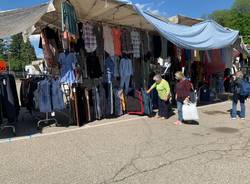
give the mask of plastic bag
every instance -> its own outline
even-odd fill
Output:
[[[199,118],[198,111],[196,105],[192,103],[186,103],[188,104],[183,104],[182,110],[183,118],[183,119],[187,121],[190,120],[198,120]]]

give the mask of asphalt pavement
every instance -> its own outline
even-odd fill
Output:
[[[75,127],[65,128],[54,131],[54,127],[49,127],[42,133],[37,133],[32,136],[21,136],[11,139],[0,139],[0,184],[7,184],[109,184],[113,183],[122,184],[250,184],[250,116],[247,116],[246,120],[238,120],[232,121],[229,116],[230,102],[223,103],[201,107],[199,111],[200,118],[199,122],[177,126],[173,124],[176,117],[175,115],[168,120],[163,120],[152,118],[133,116],[134,117],[127,116],[117,119],[94,122],[81,128]],[[248,110],[250,107],[250,102],[247,102]]]

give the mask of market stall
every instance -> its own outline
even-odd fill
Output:
[[[212,85],[214,74],[220,73],[227,67],[231,67],[232,61],[232,49],[239,36],[239,32],[226,29],[212,21],[203,22],[190,27],[171,24],[166,21],[143,11],[134,5],[125,1],[105,0],[88,1],[84,0],[57,0],[35,7],[26,9],[4,12],[0,19],[0,26],[4,28],[0,30],[0,37],[23,32],[25,37],[31,34],[40,34],[40,42],[39,46],[44,51],[45,69],[42,76],[32,76],[22,81],[21,96],[22,106],[31,111],[37,110],[41,112],[54,114],[57,110],[62,110],[66,107],[70,107],[72,119],[79,126],[88,122],[104,118],[120,116],[126,112],[151,115],[152,111],[150,99],[144,90],[152,83],[151,79],[154,74],[161,74],[169,81],[173,90],[175,84],[174,73],[181,70],[192,80],[196,87],[200,87],[199,82],[206,82]],[[221,77],[214,75],[218,79],[215,87],[219,91],[223,90],[221,84]],[[153,98],[153,105],[157,104]]]

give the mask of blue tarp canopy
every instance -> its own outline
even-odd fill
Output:
[[[225,28],[215,22],[211,20],[205,21],[201,23],[196,24],[192,26],[185,26],[171,23],[160,19],[153,15],[148,13],[137,7],[134,7],[140,15],[141,15],[160,32],[162,36],[176,45],[182,48],[188,49],[201,50],[207,50],[218,49],[233,46],[239,37],[239,31],[231,30]]]

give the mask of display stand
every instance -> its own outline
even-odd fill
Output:
[[[1,131],[8,128],[12,129],[13,134],[16,135],[16,129],[14,125],[7,125],[7,121],[6,123],[4,123],[0,125],[0,129]]]
[[[49,112],[45,113],[45,117],[46,115],[45,119],[39,120],[37,123],[37,129],[40,130],[40,124],[43,123],[48,124],[50,122],[54,122],[54,123],[57,127],[58,123],[57,120],[54,118],[49,118],[49,113],[47,113]]]

